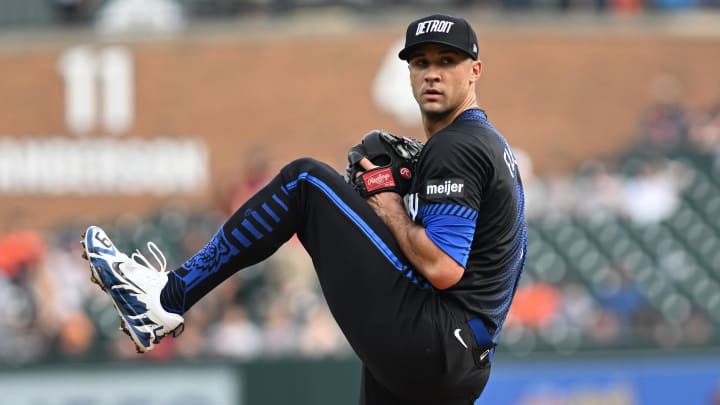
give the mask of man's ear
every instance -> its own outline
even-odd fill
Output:
[[[482,62],[479,60],[475,61],[473,61],[472,66],[472,71],[471,82],[475,82],[476,81],[480,78],[482,71]]]

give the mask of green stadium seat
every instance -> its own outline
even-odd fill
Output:
[[[675,292],[676,293],[671,293],[661,298],[659,311],[668,322],[679,326],[683,323],[688,320],[692,312],[693,306],[690,300],[682,294]]]

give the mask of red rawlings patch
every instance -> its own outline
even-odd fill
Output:
[[[381,189],[386,188],[391,188],[396,186],[393,178],[392,173],[390,168],[382,168],[384,169],[379,169],[363,174],[362,177],[366,188],[368,192],[370,192]]]
[[[406,179],[410,179],[412,177],[412,173],[410,169],[403,167],[401,167],[399,172],[402,177]]]

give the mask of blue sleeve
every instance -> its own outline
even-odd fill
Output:
[[[439,248],[463,267],[466,266],[475,230],[477,215],[477,211],[468,207],[452,204],[435,204],[437,205],[427,206],[429,212],[422,216],[422,222],[428,236]]]

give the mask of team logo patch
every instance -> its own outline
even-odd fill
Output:
[[[393,178],[391,170],[388,167],[383,169],[378,169],[362,175],[362,178],[365,184],[367,191],[370,192],[380,189],[384,188],[393,187],[396,185]]]
[[[449,179],[429,180],[425,185],[425,198],[431,198],[456,197],[460,197],[464,196],[464,179],[456,178]]]

